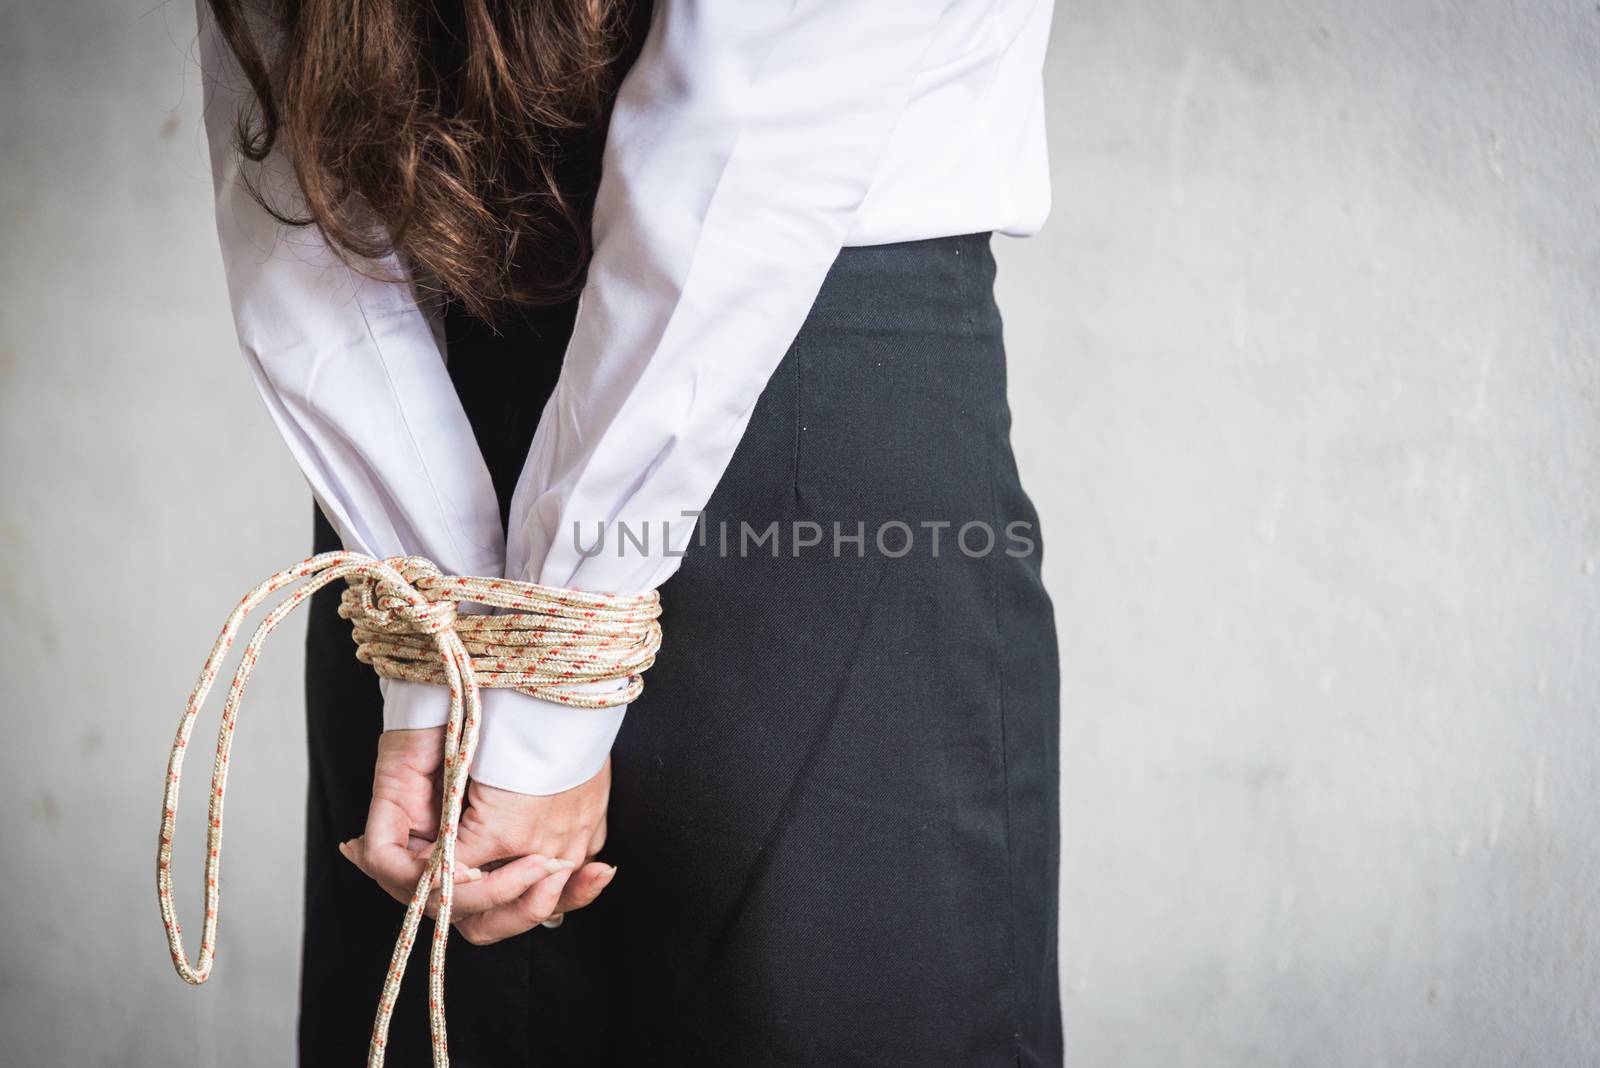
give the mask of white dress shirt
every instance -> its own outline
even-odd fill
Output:
[[[763,388],[794,338],[840,248],[992,230],[1019,237],[1038,231],[1050,205],[1040,77],[1051,15],[1049,0],[658,0],[641,55],[621,85],[607,135],[593,227],[596,246],[558,383],[544,409],[503,530],[491,480],[449,378],[437,329],[408,286],[366,278],[334,257],[314,228],[284,230],[246,192],[232,138],[236,114],[252,99],[231,55],[203,12],[200,45],[219,235],[241,351],[275,422],[346,548],[378,556],[422,554],[450,573],[504,576],[556,586],[639,594],[672,575],[701,510],[725,470]],[[549,794],[582,783],[601,767],[625,709],[579,710],[507,690],[487,690],[474,778],[515,791]],[[447,715],[443,686],[383,679],[385,728],[438,726]],[[276,203],[292,207],[298,194],[281,154],[253,172]]]

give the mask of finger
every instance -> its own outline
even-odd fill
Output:
[[[423,872],[428,866],[429,858],[425,855],[419,857],[406,848],[394,844],[376,845],[362,837],[339,844],[339,849],[342,854],[398,901],[409,903]],[[457,880],[464,884],[470,884],[482,878],[482,872],[465,867],[458,861],[455,868]]]
[[[577,870],[568,881],[556,906],[556,912],[565,913],[583,908],[593,903],[614,878],[617,870],[614,866],[593,860]]]
[[[459,886],[455,889],[452,907],[452,921],[512,903],[539,881],[551,875],[567,871],[572,867],[570,862],[537,855],[529,855],[485,873],[478,879]],[[437,888],[431,892],[426,908],[427,915],[436,918],[441,894]]]
[[[408,844],[408,850],[412,856],[424,862],[425,867],[435,846],[435,842],[413,836]],[[339,844],[339,852],[359,868],[361,867],[361,850],[362,838],[358,837]],[[458,859],[455,866],[456,878],[458,882],[471,882],[481,878],[483,874],[481,870],[469,867]]]
[[[411,895],[407,885],[414,886],[426,863],[410,853],[408,847],[411,836],[412,823],[401,804],[375,792],[370,802],[367,822],[363,835],[351,843],[359,867],[398,900],[409,901]]]
[[[429,859],[436,845],[434,840],[423,838],[413,834],[408,841],[408,850],[414,856],[425,861]],[[458,857],[455,866],[456,877],[457,881],[471,881],[481,877],[482,873],[479,869],[470,866]]]
[[[375,841],[364,836],[340,845],[340,852],[398,901],[409,902],[416,883],[426,867],[426,860],[412,855],[403,845]]]
[[[528,931],[550,917],[570,877],[570,870],[542,879],[512,903],[468,918],[456,927],[468,941],[480,945],[490,944]]]
[[[368,815],[362,837],[369,847],[400,846],[403,850],[411,840],[412,823],[403,807],[395,801],[375,793],[370,802]]]

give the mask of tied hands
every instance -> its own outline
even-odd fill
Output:
[[[617,869],[594,859],[605,839],[611,768],[608,760],[595,777],[571,789],[554,795],[525,795],[469,781],[457,839],[452,926],[471,943],[485,945],[511,937],[544,923],[554,927],[565,913],[591,904],[611,881]],[[385,731],[380,737],[371,804],[364,835],[339,845],[341,853],[400,902],[408,903],[429,859],[438,832],[444,728]],[[427,915],[437,918],[439,892],[436,886],[426,907]]]

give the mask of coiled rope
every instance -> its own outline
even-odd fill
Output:
[[[320,588],[342,577],[347,581],[338,612],[353,623],[357,657],[386,677],[443,684],[450,690],[450,714],[446,726],[439,836],[411,898],[378,1002],[367,1063],[372,1068],[382,1066],[393,1007],[426,903],[436,880],[441,894],[430,956],[429,1013],[435,1067],[448,1066],[444,994],[445,956],[453,899],[456,837],[469,769],[478,741],[481,687],[506,688],[580,708],[605,708],[632,702],[642,691],[642,673],[651,666],[661,641],[659,595],[627,596],[583,592],[509,580],[445,575],[426,558],[411,556],[381,560],[354,552],[320,553],[274,575],[247,593],[228,617],[190,695],[169,756],[157,864],[158,899],[175,970],[192,986],[206,982],[215,961],[224,798],[229,759],[239,706],[261,648],[278,623]],[[309,577],[265,617],[243,650],[222,710],[211,781],[205,869],[205,913],[198,958],[192,964],[185,950],[171,892],[171,861],[183,761],[196,719],[245,617],[274,593]],[[501,609],[503,614],[457,614],[456,605],[464,600]],[[589,683],[626,680],[620,689],[598,692],[582,688]]]

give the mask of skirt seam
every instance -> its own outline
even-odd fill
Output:
[[[803,499],[801,488],[802,442],[804,425],[802,361],[803,354],[800,342],[797,338],[791,349],[793,368],[794,418],[793,432],[794,436],[792,474],[792,494],[795,502],[800,503]]]
[[[1015,863],[1011,780],[1009,764],[1005,668],[1002,647],[998,565],[991,550],[987,567],[990,590],[990,622],[994,645],[995,705],[998,719],[1006,867],[1005,877],[1010,958],[1007,971],[1011,1009],[1011,1031],[1009,1046],[1012,1057],[1020,1063],[1022,1018],[1019,992]],[[1000,520],[1000,509],[996,486],[997,473],[995,439],[992,432],[985,432],[985,466],[989,496],[988,510],[991,521],[997,525]],[[967,257],[958,266],[957,277],[965,306],[969,306],[969,276],[975,265],[973,257]],[[962,317],[969,338],[976,339],[975,321],[970,312]],[[1000,403],[1005,401],[1002,387]]]

